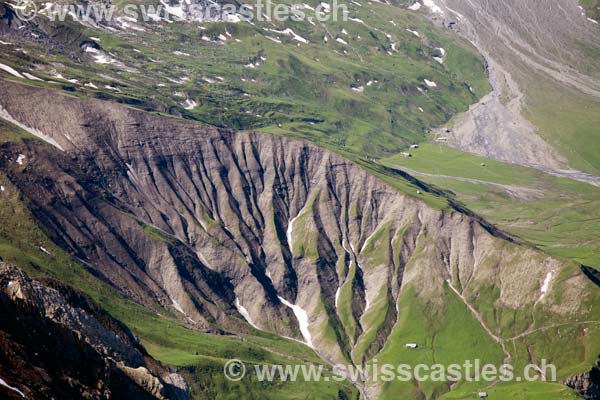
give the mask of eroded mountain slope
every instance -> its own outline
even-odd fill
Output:
[[[392,341],[396,344],[408,339],[402,332],[398,304],[413,300],[442,311],[450,296],[463,304],[464,314],[478,326],[470,335],[487,335],[500,360],[514,353],[501,337],[514,337],[553,322],[590,321],[589,330],[596,330],[593,286],[575,267],[511,242],[471,217],[451,209],[438,210],[411,196],[401,194],[357,166],[332,153],[303,142],[257,133],[238,133],[201,126],[96,100],[83,100],[44,89],[3,81],[0,92],[3,114],[36,135],[45,137],[64,150],[32,140],[2,144],[1,166],[7,178],[6,188],[22,192],[33,212],[57,243],[85,262],[92,271],[131,298],[148,305],[171,307],[185,323],[210,331],[250,329],[244,320],[256,327],[307,342],[326,360],[364,363]],[[565,373],[583,372],[589,356],[564,362]],[[545,355],[547,343],[546,338],[527,345]],[[589,346],[587,334],[579,346]]]

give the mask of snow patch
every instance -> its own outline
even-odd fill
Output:
[[[336,41],[339,43],[346,45],[348,45],[348,43],[344,40],[341,38],[336,38]]]
[[[433,59],[443,65],[446,53],[445,49],[440,47],[441,48],[437,48],[440,54],[440,56],[434,56]]]
[[[286,231],[287,242],[291,253],[293,253],[292,239],[293,231],[293,225],[296,220],[300,217],[300,214],[299,214],[291,220],[290,221],[288,225],[287,232]]]
[[[36,129],[27,126],[21,123],[15,119],[9,114],[7,110],[0,105],[0,117],[10,122],[31,134],[43,140],[56,147],[62,151],[64,150],[54,139],[44,134],[40,131]]]
[[[181,313],[185,315],[187,315],[186,314],[179,303],[175,300],[176,299],[171,298],[172,304],[175,309]]]
[[[364,88],[363,86],[360,86],[356,87],[351,87],[352,91],[359,93],[360,93],[364,92]]]
[[[599,24],[599,22],[593,19],[588,17],[587,20],[595,24]]]
[[[9,385],[1,378],[0,379],[0,386],[3,386],[17,393],[22,397],[25,398],[25,397],[24,393],[17,388]]]
[[[368,236],[363,244],[363,245],[360,250],[359,254],[361,254],[365,249],[370,241],[379,230],[377,229],[376,229]]]
[[[23,165],[24,161],[26,158],[26,156],[22,154],[19,154],[17,160],[16,159],[17,164],[22,165]]]
[[[311,347],[313,347],[311,336],[309,329],[308,313],[304,309],[297,305],[292,304],[280,296],[278,296],[279,300],[286,306],[292,309],[298,321],[301,333],[306,343]]]
[[[443,14],[443,10],[432,0],[423,0],[423,4],[428,8],[429,8],[431,12],[439,14]]]
[[[45,248],[41,246],[40,245],[39,250],[48,255],[50,255],[50,252]]]
[[[235,305],[238,311],[250,325],[256,329],[260,329],[252,320],[246,308],[240,304],[239,300],[236,296],[235,303]]]
[[[167,78],[170,82],[178,84],[183,84],[189,80],[191,78],[184,76],[180,78]]]
[[[29,73],[25,72],[23,72],[23,74],[27,79],[35,81],[43,81],[43,80]]]
[[[268,39],[276,43],[280,44],[283,42],[277,38],[276,38],[269,36],[264,36]]]
[[[95,63],[100,64],[111,64],[112,62],[112,60],[107,56],[103,54],[99,54],[94,56],[95,60]]]
[[[421,37],[420,36],[419,32],[406,28],[408,29],[405,30],[411,33],[417,37]]]
[[[548,291],[549,289],[552,277],[552,272],[548,272],[543,283],[541,288],[540,291],[541,292],[540,299],[543,298]]]
[[[192,110],[197,107],[197,102],[192,99],[186,99],[183,105],[186,110]]]
[[[299,42],[307,44],[309,43],[309,41],[303,37],[295,33],[292,29],[288,28],[284,29],[286,30],[281,31],[273,29],[265,29],[268,31],[274,32],[280,34],[286,35]]]
[[[408,7],[408,9],[413,10],[411,11],[416,11],[420,9],[422,5],[421,4],[420,2],[415,2],[414,4]]]
[[[17,71],[11,67],[7,65],[0,63],[0,69],[16,77],[23,79],[24,77]]]
[[[429,79],[424,79],[424,83],[429,87],[436,88],[434,87],[438,87],[437,86],[436,82],[432,81],[427,80]]]

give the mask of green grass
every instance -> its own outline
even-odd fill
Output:
[[[478,385],[472,384],[459,386],[456,390],[446,394],[441,397],[443,399],[453,400],[464,399],[477,399],[479,390],[488,393],[489,399],[537,400],[545,400],[549,399],[556,400],[571,400],[582,399],[579,395],[569,388],[564,385],[541,382],[523,382],[521,383],[499,383],[491,387],[487,387],[483,385]]]
[[[600,22],[600,1],[598,0],[579,0],[579,3],[585,8],[587,16]]]
[[[24,71],[36,67],[35,75],[50,80],[52,70],[81,83],[93,82],[100,89],[93,89],[62,82],[78,95],[108,97],[142,108],[175,114],[209,124],[240,129],[259,129],[311,140],[316,143],[360,156],[379,156],[396,152],[415,142],[423,141],[428,128],[445,122],[489,91],[482,59],[469,44],[428,22],[422,15],[386,5],[374,4],[360,8],[349,1],[350,17],[362,19],[366,24],[351,21],[312,26],[308,23],[289,23],[291,28],[311,42],[301,45],[284,35],[279,35],[283,43],[275,43],[263,35],[277,35],[261,28],[273,29],[272,24],[207,24],[200,33],[192,24],[166,24],[156,31],[149,27],[142,40],[133,41],[130,36],[89,30],[82,33],[100,38],[100,45],[127,66],[143,73],[119,70],[116,66],[76,62],[63,54],[29,45],[24,46],[32,58],[28,61],[10,47],[6,47],[2,62]],[[232,36],[225,45],[203,42],[202,36],[216,38],[219,34]],[[423,78],[436,81],[440,87],[422,93],[417,90],[418,85],[424,89]],[[443,66],[432,59],[439,46],[448,52]],[[322,38],[328,33],[345,38],[350,46],[339,45],[332,37],[326,44]],[[195,99],[199,105],[195,110],[184,110],[181,104],[186,98]],[[405,30],[409,27],[420,32],[420,39]],[[121,94],[105,89],[105,85],[119,87]],[[362,94],[352,91],[352,86],[364,86]],[[253,69],[244,66],[252,61],[261,63]],[[83,29],[80,25],[66,22],[75,31]],[[175,50],[186,51],[190,56],[174,55]],[[171,80],[188,77],[187,82],[175,83]],[[34,83],[51,87],[50,83]]]
[[[543,80],[537,80],[528,85],[525,103],[525,116],[539,128],[539,133],[544,139],[558,150],[562,156],[566,158],[571,167],[588,173],[600,174],[600,121],[600,100],[569,89],[562,88]],[[597,65],[600,60],[600,54],[595,54],[590,57],[593,61],[593,65]]]
[[[338,314],[348,336],[353,339],[357,338],[358,334],[358,322],[353,312],[352,303],[354,296],[354,286],[356,283],[356,262],[351,261],[348,272],[344,282],[341,286],[338,301]]]
[[[437,144],[424,144],[418,149],[411,150],[413,158],[395,156],[379,161],[385,166],[408,169],[425,181],[451,193],[460,201],[506,231],[554,256],[575,261],[564,268],[557,283],[555,304],[560,304],[578,294],[563,292],[559,287],[566,281],[580,275],[578,263],[595,266],[600,266],[599,250],[600,216],[597,205],[600,200],[600,188],[567,179],[550,176],[539,171],[491,160],[465,153]],[[573,318],[566,315],[553,315],[552,311],[539,307],[514,310],[498,306],[499,291],[495,286],[481,286],[470,300],[487,323],[502,337],[509,338],[534,326],[542,328],[530,334],[507,342],[514,367],[521,368],[530,362],[529,353],[538,359],[542,356],[558,366],[559,378],[579,373],[595,363],[600,353],[600,345],[589,338],[600,329],[598,322],[600,318],[596,296],[581,296],[578,300],[582,317]],[[497,385],[487,390],[491,396],[523,398],[577,398],[574,393],[558,385],[513,383]],[[470,398],[482,387],[463,383],[443,398]],[[399,343],[419,340],[413,331],[417,328],[426,331],[424,323],[399,323],[406,331]],[[436,389],[395,383],[391,387],[414,396],[421,391],[426,395]],[[448,313],[455,317],[461,314],[459,310]],[[453,344],[447,348],[460,349],[460,345]],[[486,346],[476,345],[477,350],[485,350]],[[399,346],[389,353],[402,352]],[[514,260],[517,266],[525,261]],[[486,268],[483,263],[478,268]],[[494,264],[493,258],[488,263]]]
[[[482,364],[489,363],[501,365],[503,356],[500,346],[491,339],[455,294],[448,289],[445,294],[445,305],[442,309],[438,305],[421,302],[412,287],[405,287],[398,301],[399,319],[393,330],[390,338],[377,358],[380,364],[387,363],[395,365],[406,364],[413,366],[420,364],[432,365],[437,364],[448,365],[456,363],[462,364],[467,360],[482,359]],[[415,398],[420,394],[424,396],[440,395],[448,390],[445,383],[427,381],[418,383],[394,381],[384,385],[380,399]],[[418,343],[419,349],[408,349],[403,346],[407,343]]]
[[[556,177],[528,168],[500,162],[461,152],[440,144],[423,144],[419,149],[411,150],[413,158],[395,156],[380,160],[381,164],[391,167],[405,168],[425,174],[417,177],[440,188],[453,192],[458,200],[502,229],[538,247],[549,254],[573,260],[591,266],[600,266],[600,210],[597,205],[600,200],[600,188],[584,183]],[[481,163],[487,164],[482,168]]]

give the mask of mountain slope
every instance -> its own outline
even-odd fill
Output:
[[[42,15],[30,22],[18,19],[11,4],[0,3],[0,50],[0,124],[0,197],[5,202],[0,217],[0,256],[30,271],[80,285],[114,315],[128,323],[154,357],[177,367],[190,384],[192,397],[353,398],[357,392],[350,384],[299,382],[268,386],[248,378],[236,384],[224,380],[223,363],[237,355],[250,365],[289,362],[335,363],[461,363],[468,358],[498,364],[509,361],[517,368],[546,359],[558,366],[559,379],[582,392],[593,378],[598,353],[599,301],[594,269],[579,264],[597,262],[596,193],[591,187],[421,142],[449,140],[452,146],[597,185],[597,33],[576,2],[490,2],[447,0],[407,8],[376,2],[351,2],[349,21],[317,24],[306,21],[240,23],[132,22],[121,17],[110,23],[50,22]],[[565,385],[544,383],[380,382],[353,381],[363,398],[463,398],[484,390],[500,398],[577,398]],[[512,238],[456,202],[455,196],[520,238]],[[481,52],[484,58],[451,31],[456,29]],[[418,343],[418,349],[405,349],[405,343]],[[535,244],[554,256],[538,251],[527,243]],[[426,17],[446,27],[431,26]]]
[[[24,273],[11,265],[0,262],[0,306],[2,310],[0,357],[2,361],[0,371],[4,384],[0,388],[0,393],[9,398],[23,398],[50,399],[60,397],[98,399],[112,397],[122,398],[131,397],[142,399],[189,399],[188,389],[182,377],[167,370],[149,356],[126,327],[101,310],[86,296],[56,281],[43,282],[33,281]]]
[[[422,15],[396,7],[375,3],[348,2],[348,19],[312,24],[308,21],[257,21],[234,23],[139,22],[140,30],[124,27],[118,21],[94,27],[67,18],[64,23],[49,22],[43,14],[29,23],[15,18],[3,18],[2,63],[12,68],[30,83],[58,88],[84,96],[115,100],[144,109],[163,112],[217,126],[241,130],[259,129],[304,139],[362,156],[376,157],[401,151],[414,143],[426,140],[428,129],[443,123],[485,95],[489,90],[483,61],[472,46],[449,32],[431,25]],[[313,19],[317,1],[309,1],[303,11]],[[20,73],[27,74],[43,81],[29,79]],[[429,87],[424,80],[436,83],[436,87]]]
[[[577,1],[521,2],[515,1],[489,2],[454,0],[439,0],[439,11],[431,14],[432,19],[451,28],[473,43],[485,58],[493,91],[467,112],[456,117],[442,134],[449,137],[452,146],[465,151],[500,160],[540,169],[552,174],[599,184],[598,172],[597,143],[600,103],[600,78],[598,71],[600,40],[600,25],[587,14]]]
[[[467,327],[460,344],[485,354],[490,363],[512,358],[518,365],[549,358],[559,364],[561,378],[584,371],[595,361],[593,334],[598,328],[595,286],[572,264],[564,263],[511,241],[488,225],[455,210],[433,208],[420,200],[397,191],[341,157],[303,142],[257,133],[235,133],[171,119],[96,100],[84,100],[43,89],[7,82],[0,88],[3,110],[31,132],[57,143],[64,151],[30,140],[2,145],[2,170],[30,204],[32,211],[53,239],[126,296],[149,305],[171,307],[183,322],[202,329],[249,330],[244,320],[259,328],[308,342],[326,361],[364,363],[377,354],[397,363],[401,355],[394,351],[405,342],[442,340],[430,346],[437,356],[449,362],[457,359],[456,346],[448,330],[456,318],[464,318]],[[425,321],[404,323],[407,310],[428,309]],[[587,321],[574,330],[557,337],[548,333],[577,321]],[[381,387],[364,382],[363,394],[386,394]],[[23,110],[23,101],[35,108],[35,114]],[[449,320],[438,318],[450,307]],[[570,347],[554,346],[563,341],[571,343]]]

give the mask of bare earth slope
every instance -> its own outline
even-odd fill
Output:
[[[164,117],[97,100],[83,100],[47,90],[3,81],[0,87],[0,104],[5,114],[36,135],[43,135],[65,151],[34,140],[3,144],[0,148],[0,169],[27,200],[33,212],[57,243],[83,261],[89,268],[127,296],[152,307],[169,307],[186,323],[210,331],[249,329],[249,325],[307,342],[326,360],[362,363],[377,354],[388,341],[399,318],[398,302],[404,293],[414,293],[417,300],[442,311],[447,298],[455,293],[482,330],[510,358],[501,335],[512,337],[546,323],[535,316],[539,311],[554,321],[591,320],[596,310],[591,306],[594,285],[575,267],[513,242],[462,212],[435,209],[416,199],[403,195],[340,156],[300,141],[257,133],[234,133]],[[518,324],[501,316],[519,309]],[[491,305],[495,313],[481,312]],[[486,288],[498,288],[490,295]]]

